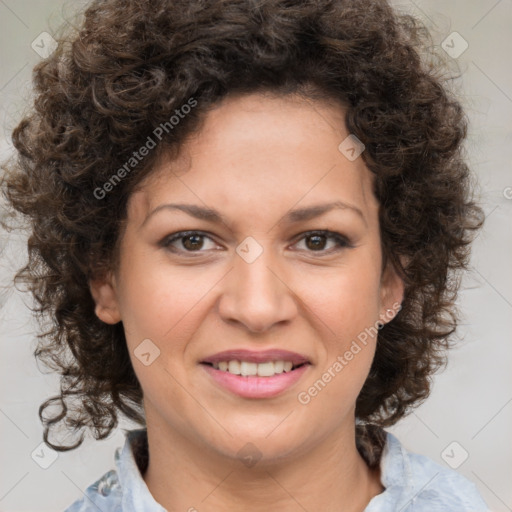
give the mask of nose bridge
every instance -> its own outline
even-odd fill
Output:
[[[296,312],[295,302],[290,289],[286,284],[285,277],[281,275],[278,259],[272,252],[270,247],[264,247],[259,243],[255,244],[253,240],[249,240],[245,246],[243,241],[237,249],[237,253],[234,258],[232,271],[227,276],[228,284],[221,298],[219,308],[220,314],[225,320],[236,321],[243,324],[252,331],[263,331],[268,329],[276,323],[291,319]]]

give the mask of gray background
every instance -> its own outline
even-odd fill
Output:
[[[459,331],[460,346],[452,352],[448,368],[435,377],[432,395],[424,404],[391,431],[397,434],[408,449],[424,454],[441,464],[450,464],[476,484],[493,511],[512,511],[512,444],[510,440],[512,421],[512,375],[511,368],[512,286],[511,258],[512,252],[512,92],[511,69],[512,39],[512,0],[461,0],[453,1],[402,0],[394,2],[399,8],[423,19],[432,30],[437,52],[444,39],[457,50],[463,42],[450,36],[456,30],[470,46],[461,56],[451,59],[454,71],[459,69],[463,77],[455,84],[472,123],[466,147],[469,161],[478,176],[481,202],[487,215],[486,226],[474,244],[471,273],[465,277],[459,303],[465,315]],[[118,429],[107,441],[87,440],[79,450],[60,454],[47,469],[40,468],[31,455],[42,464],[52,462],[52,453],[45,447],[41,452],[42,430],[37,414],[40,402],[58,391],[58,379],[39,370],[32,355],[35,344],[35,324],[28,309],[30,298],[13,289],[10,283],[14,270],[25,260],[25,240],[21,234],[7,235],[0,233],[0,305],[0,433],[0,512],[49,511],[62,510],[81,495],[83,490],[113,466],[114,449],[124,443],[123,433]],[[53,34],[83,1],[41,0],[0,0],[0,158],[7,156],[11,150],[10,132],[19,120],[30,99],[31,68],[42,58],[30,47],[43,31]]]

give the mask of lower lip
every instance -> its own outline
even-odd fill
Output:
[[[285,372],[270,377],[248,376],[235,375],[228,372],[216,369],[209,365],[201,364],[205,370],[219,385],[235,394],[245,398],[266,398],[273,397],[285,391],[294,385],[308,369],[309,364],[306,364],[290,372]]]

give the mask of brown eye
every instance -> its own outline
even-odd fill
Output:
[[[195,250],[200,249],[203,245],[204,241],[202,235],[198,235],[194,234],[195,235],[188,235],[182,238],[182,245],[188,250]]]
[[[306,251],[310,252],[329,253],[346,248],[353,247],[349,240],[341,234],[328,231],[317,231],[306,233],[299,242],[305,241]],[[334,245],[327,249],[326,248],[330,240]]]
[[[324,248],[326,244],[326,236],[324,235],[310,235],[306,237],[307,242],[306,243],[307,247],[312,250],[324,249]]]
[[[202,250],[205,246],[205,240],[210,240],[213,244],[213,240],[208,236],[200,232],[192,231],[188,232],[179,232],[172,235],[163,240],[160,244],[164,247],[167,248],[173,252],[206,252]]]

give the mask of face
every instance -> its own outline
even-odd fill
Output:
[[[347,137],[342,106],[288,97],[277,98],[256,94],[226,99],[207,115],[203,128],[186,142],[177,161],[162,160],[129,200],[126,226],[121,241],[120,264],[114,275],[91,284],[98,317],[109,324],[122,320],[133,366],[142,387],[148,424],[223,456],[232,457],[249,441],[267,458],[291,456],[326,440],[353,433],[355,401],[368,374],[374,354],[376,340],[374,327],[379,320],[389,321],[387,312],[402,301],[403,285],[394,272],[382,267],[377,201],[372,193],[372,176],[360,156],[352,161],[337,148]]]

